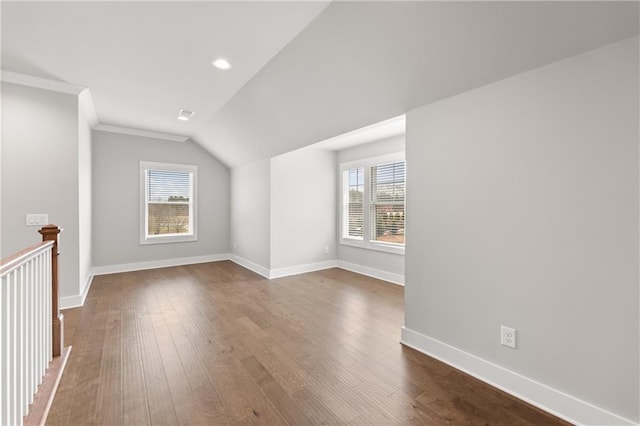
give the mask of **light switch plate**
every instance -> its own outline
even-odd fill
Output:
[[[48,218],[48,214],[26,214],[26,225],[29,226],[38,226],[47,225],[49,222]]]

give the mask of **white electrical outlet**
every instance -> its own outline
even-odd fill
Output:
[[[329,254],[329,247],[327,246],[325,246],[324,251],[325,254]]]
[[[516,349],[516,329],[504,326],[501,326],[501,344],[511,348]]]
[[[26,225],[29,226],[36,226],[47,225],[49,222],[48,218],[48,214],[26,214]]]

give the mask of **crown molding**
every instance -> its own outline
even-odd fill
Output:
[[[178,142],[185,142],[191,138],[188,136],[171,134],[106,124],[101,124],[98,119],[95,109],[90,90],[89,88],[64,82],[38,77],[5,70],[0,70],[0,81],[25,86],[58,92],[78,96],[79,106],[84,112],[87,119],[91,127],[96,130],[129,135],[145,137]]]
[[[0,70],[0,80],[4,82],[20,85],[43,89],[58,92],[70,94],[77,96],[88,88],[64,82],[19,73],[5,70]]]
[[[98,120],[91,95],[90,90],[85,87],[68,83],[19,73],[5,70],[0,70],[0,80],[8,83],[31,87],[78,96],[80,109],[81,107],[84,111],[87,118],[92,128],[98,125]]]
[[[189,136],[169,134],[167,133],[150,131],[141,129],[130,128],[121,126],[105,124],[100,123],[93,127],[96,130],[114,133],[152,138],[178,142],[185,142],[191,138]]]

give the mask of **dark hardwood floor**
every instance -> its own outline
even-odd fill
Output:
[[[558,419],[431,358],[399,344],[403,315],[403,288],[336,268],[270,281],[227,261],[196,265],[100,276],[95,278],[84,307],[65,311],[65,344],[74,346],[46,424],[104,424],[111,425],[178,424],[201,425],[228,424],[304,425],[308,424],[421,425],[462,424],[519,425],[566,424]]]

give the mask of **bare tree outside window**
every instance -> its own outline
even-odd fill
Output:
[[[144,163],[155,166],[143,167],[144,191],[144,226],[145,234],[143,243],[169,241],[173,237],[194,236],[194,198],[195,166],[188,166],[154,163]]]

